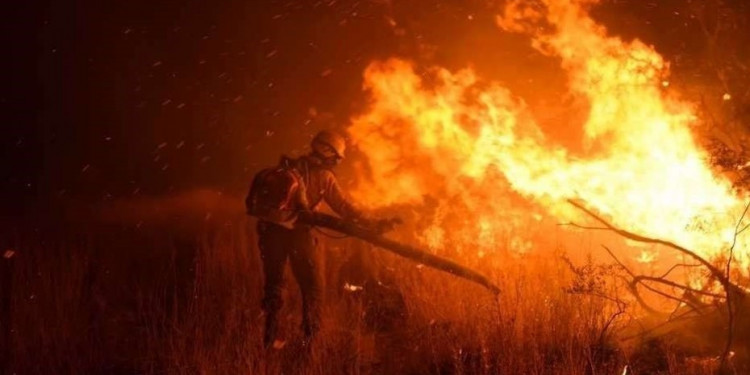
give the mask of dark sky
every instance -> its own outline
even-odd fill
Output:
[[[500,34],[493,22],[493,13],[485,1],[423,1],[351,0],[299,1],[221,0],[145,1],[74,0],[70,1],[22,2],[5,6],[2,39],[8,53],[4,59],[4,91],[0,101],[4,119],[2,188],[4,212],[14,214],[61,199],[105,200],[136,195],[156,195],[198,187],[207,187],[236,193],[244,189],[254,171],[276,160],[280,153],[302,148],[318,128],[344,127],[348,117],[367,105],[360,74],[371,60],[397,56],[454,68],[473,66],[484,76],[503,81],[521,95],[538,91],[535,74],[556,69],[555,61],[540,59],[528,47],[524,37]],[[684,9],[686,1],[634,2],[609,0],[599,15],[616,33],[644,38],[672,57],[687,49],[698,51],[704,47],[690,37],[698,28],[673,12]],[[565,81],[559,76],[549,83],[550,96]]]

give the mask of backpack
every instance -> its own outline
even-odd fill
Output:
[[[288,160],[282,160],[282,163],[278,166],[262,170],[255,175],[245,201],[247,213],[260,219],[278,224],[291,229],[297,217],[298,211],[306,207],[306,198],[305,185],[302,177],[298,171],[291,167]]]

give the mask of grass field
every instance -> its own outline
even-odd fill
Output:
[[[710,374],[717,364],[707,353],[689,353],[666,340],[638,333],[651,323],[638,317],[634,308],[594,294],[624,297],[613,282],[615,272],[579,255],[572,268],[562,257],[574,250],[561,245],[552,249],[538,249],[520,257],[501,250],[489,257],[461,260],[486,274],[503,289],[498,301],[483,289],[458,278],[414,264],[351,239],[323,239],[326,288],[322,330],[310,355],[304,355],[298,343],[301,305],[298,288],[289,274],[278,349],[264,350],[261,344],[263,318],[260,307],[262,279],[252,222],[241,215],[226,219],[211,218],[188,225],[172,220],[146,224],[67,224],[63,227],[27,227],[4,234],[2,245],[16,253],[9,259],[3,259],[4,271],[12,271],[2,287],[11,300],[6,313],[11,329],[4,338],[7,374],[514,374]]]

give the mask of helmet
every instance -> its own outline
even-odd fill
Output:
[[[325,155],[325,149],[329,148],[333,150],[338,158],[344,158],[346,146],[346,141],[344,137],[338,133],[332,131],[324,130],[316,134],[312,141],[311,147],[318,153]]]

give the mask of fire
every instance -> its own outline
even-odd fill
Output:
[[[568,79],[570,93],[588,102],[588,112],[583,122],[582,151],[572,151],[545,135],[525,101],[498,83],[485,82],[471,69],[453,71],[433,66],[426,76],[417,74],[413,63],[397,59],[372,63],[364,73],[365,87],[372,100],[368,111],[354,118],[348,130],[353,140],[368,158],[368,169],[363,171],[354,197],[370,206],[413,205],[431,208],[430,222],[421,229],[418,236],[422,243],[436,250],[449,246],[460,251],[478,251],[481,256],[505,248],[522,252],[532,249],[527,233],[545,216],[562,223],[583,218],[566,200],[579,198],[618,226],[639,233],[676,242],[711,258],[728,249],[745,200],[732,187],[730,182],[710,169],[707,153],[698,145],[690,127],[698,121],[691,103],[667,94],[669,64],[651,47],[639,41],[627,41],[611,36],[588,16],[587,8],[594,0],[545,0],[534,2],[511,0],[497,20],[502,30],[530,35],[532,46],[543,54],[558,59]],[[746,267],[749,259],[742,246],[737,246],[738,257]]]

